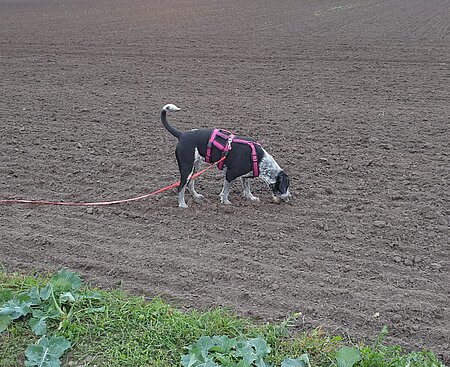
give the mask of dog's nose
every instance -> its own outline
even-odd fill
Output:
[[[289,201],[291,197],[291,193],[290,195],[289,190],[287,193],[281,196],[281,199],[285,202],[289,202]]]

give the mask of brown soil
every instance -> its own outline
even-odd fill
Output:
[[[428,348],[450,362],[450,305],[449,224],[450,12],[447,0],[277,1],[200,0],[196,1],[55,0],[27,1],[0,0],[0,197],[9,198],[88,201],[117,199],[141,195],[179,180],[173,151],[176,141],[162,128],[158,112],[164,103],[175,103],[183,110],[170,118],[178,128],[222,127],[258,139],[291,176],[294,199],[288,205],[272,205],[267,189],[259,182],[252,184],[261,204],[246,203],[236,184],[231,196],[234,206],[219,205],[222,174],[214,170],[199,178],[198,187],[207,199],[179,210],[174,192],[131,204],[99,208],[11,205],[0,205],[1,240],[0,265],[14,271],[53,270],[65,266],[75,270],[94,285],[119,287],[151,297],[158,295],[181,306],[203,308],[223,306],[260,320],[280,319],[298,311],[304,315],[297,325],[304,329],[322,325],[329,331],[372,341],[385,324],[390,328],[389,341],[411,349]]]

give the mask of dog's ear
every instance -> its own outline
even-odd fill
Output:
[[[277,176],[276,187],[277,191],[281,192],[282,193],[286,193],[289,187],[289,178],[287,174],[283,171],[281,171]]]

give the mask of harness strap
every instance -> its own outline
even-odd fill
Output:
[[[216,136],[218,136],[223,139],[227,142],[230,137],[234,137],[234,135],[230,132],[226,130],[214,129],[209,140],[207,145],[207,149],[205,158],[205,162],[207,163],[211,163],[211,151],[213,146],[223,152],[225,151],[227,152],[230,148],[229,144],[222,145],[221,143],[216,140]]]
[[[260,144],[249,141],[240,139],[235,139],[233,142],[245,144],[247,144],[249,145],[251,149],[252,163],[253,175],[254,177],[258,177],[259,175],[259,171],[257,155],[255,144]],[[223,167],[223,163],[225,162],[221,162]]]
[[[211,154],[212,144],[215,142],[215,138],[218,132],[218,129],[215,129],[212,133],[207,145],[207,149],[206,153],[205,160],[206,163],[210,163]]]
[[[253,176],[258,178],[259,174],[258,160],[257,155],[255,145],[253,142],[250,142],[249,144],[251,148],[252,152],[253,170]]]
[[[225,157],[231,148],[231,143],[235,143],[246,144],[250,146],[251,150],[252,164],[253,176],[258,178],[259,174],[257,155],[255,144],[260,144],[249,141],[241,139],[235,139],[235,135],[230,132],[226,130],[214,129],[209,140],[207,145],[207,149],[205,158],[205,162],[211,163],[211,152],[213,146],[222,152],[222,157]],[[217,135],[218,136],[226,141],[225,146],[216,140]],[[218,164],[218,169],[222,170],[225,162],[222,159]]]

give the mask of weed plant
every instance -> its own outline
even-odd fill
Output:
[[[170,305],[158,298],[148,300],[143,297],[132,296],[120,290],[104,291],[83,287],[79,290],[80,296],[63,322],[49,322],[48,328],[54,335],[70,341],[71,347],[61,359],[63,366],[105,366],[109,367],[182,366],[182,357],[189,352],[189,346],[193,345],[203,336],[224,336],[249,340],[263,338],[271,350],[266,359],[268,363],[280,366],[283,361],[299,359],[306,354],[312,367],[350,366],[337,362],[338,353],[345,344],[341,337],[330,337],[320,329],[292,336],[289,327],[294,320],[293,318],[277,324],[254,325],[250,320],[238,317],[224,309],[216,309],[204,312],[194,311],[185,312]],[[385,329],[375,343],[369,346],[363,345],[358,346],[361,359],[355,366],[366,367],[444,367],[431,352],[415,352],[406,354],[398,347],[388,347],[384,345]],[[23,317],[13,322],[0,335],[0,367],[12,367],[23,366],[25,362],[25,350],[30,343],[36,343],[36,337],[29,327],[29,318]],[[50,278],[46,277],[11,274],[0,271],[0,291],[24,292],[35,286],[44,288]],[[97,297],[83,297],[93,294],[94,290]]]

